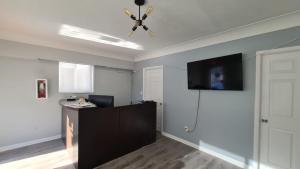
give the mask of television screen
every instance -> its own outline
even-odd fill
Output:
[[[198,61],[187,63],[188,77],[188,89],[215,90],[243,90],[243,70],[242,57],[242,53],[238,53],[240,54],[235,54],[227,56]]]

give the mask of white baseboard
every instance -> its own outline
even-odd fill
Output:
[[[195,144],[185,140],[181,138],[175,136],[171,134],[164,132],[162,132],[162,135],[177,141],[189,146],[195,148],[195,149],[199,149],[199,146]]]
[[[249,168],[246,163],[232,158],[214,150],[209,148],[205,146],[205,147],[200,145],[200,146],[198,145],[183,139],[175,136],[171,134],[164,132],[162,132],[162,135],[177,141],[194,148],[198,150],[206,153],[216,157],[232,164],[238,167],[246,169],[247,168]]]
[[[46,138],[38,139],[30,141],[25,142],[12,145],[1,147],[0,148],[0,152],[2,152],[15,149],[20,148],[27,146],[28,146],[44,142],[55,140],[61,138],[61,135],[57,135],[55,136],[48,137]]]

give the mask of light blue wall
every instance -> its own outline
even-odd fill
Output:
[[[142,92],[142,71],[143,67],[162,65],[164,66],[164,131],[171,134],[197,144],[204,146],[212,148],[219,152],[241,161],[252,159],[253,149],[254,96],[255,94],[255,61],[256,51],[276,48],[285,46],[300,45],[300,41],[293,41],[295,38],[300,37],[300,27],[279,31],[257,36],[206,47],[139,62],[134,65],[136,71],[133,75],[132,99],[134,101],[142,99],[141,90]],[[187,134],[184,130],[185,125],[192,127],[194,123],[196,115],[197,97],[197,91],[187,89],[187,76],[186,63],[188,62],[221,56],[241,52],[244,54],[244,77],[245,91],[201,91],[200,109],[197,130],[191,134]]]

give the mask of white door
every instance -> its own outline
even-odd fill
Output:
[[[260,161],[260,169],[300,169],[300,50],[294,51],[288,51],[277,53],[263,55],[262,62],[262,70],[261,117],[261,138]]]
[[[154,67],[144,68],[143,73],[143,100],[152,100],[156,102],[157,102],[157,129],[158,131],[162,131],[162,127],[163,109],[163,67],[161,66],[156,66],[158,67]]]

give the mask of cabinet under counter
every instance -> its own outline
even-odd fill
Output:
[[[156,141],[156,102],[144,102],[146,103],[125,106],[110,108],[87,108],[77,109],[63,106],[62,111],[62,134],[65,145],[76,169],[91,169],[142,147]]]

